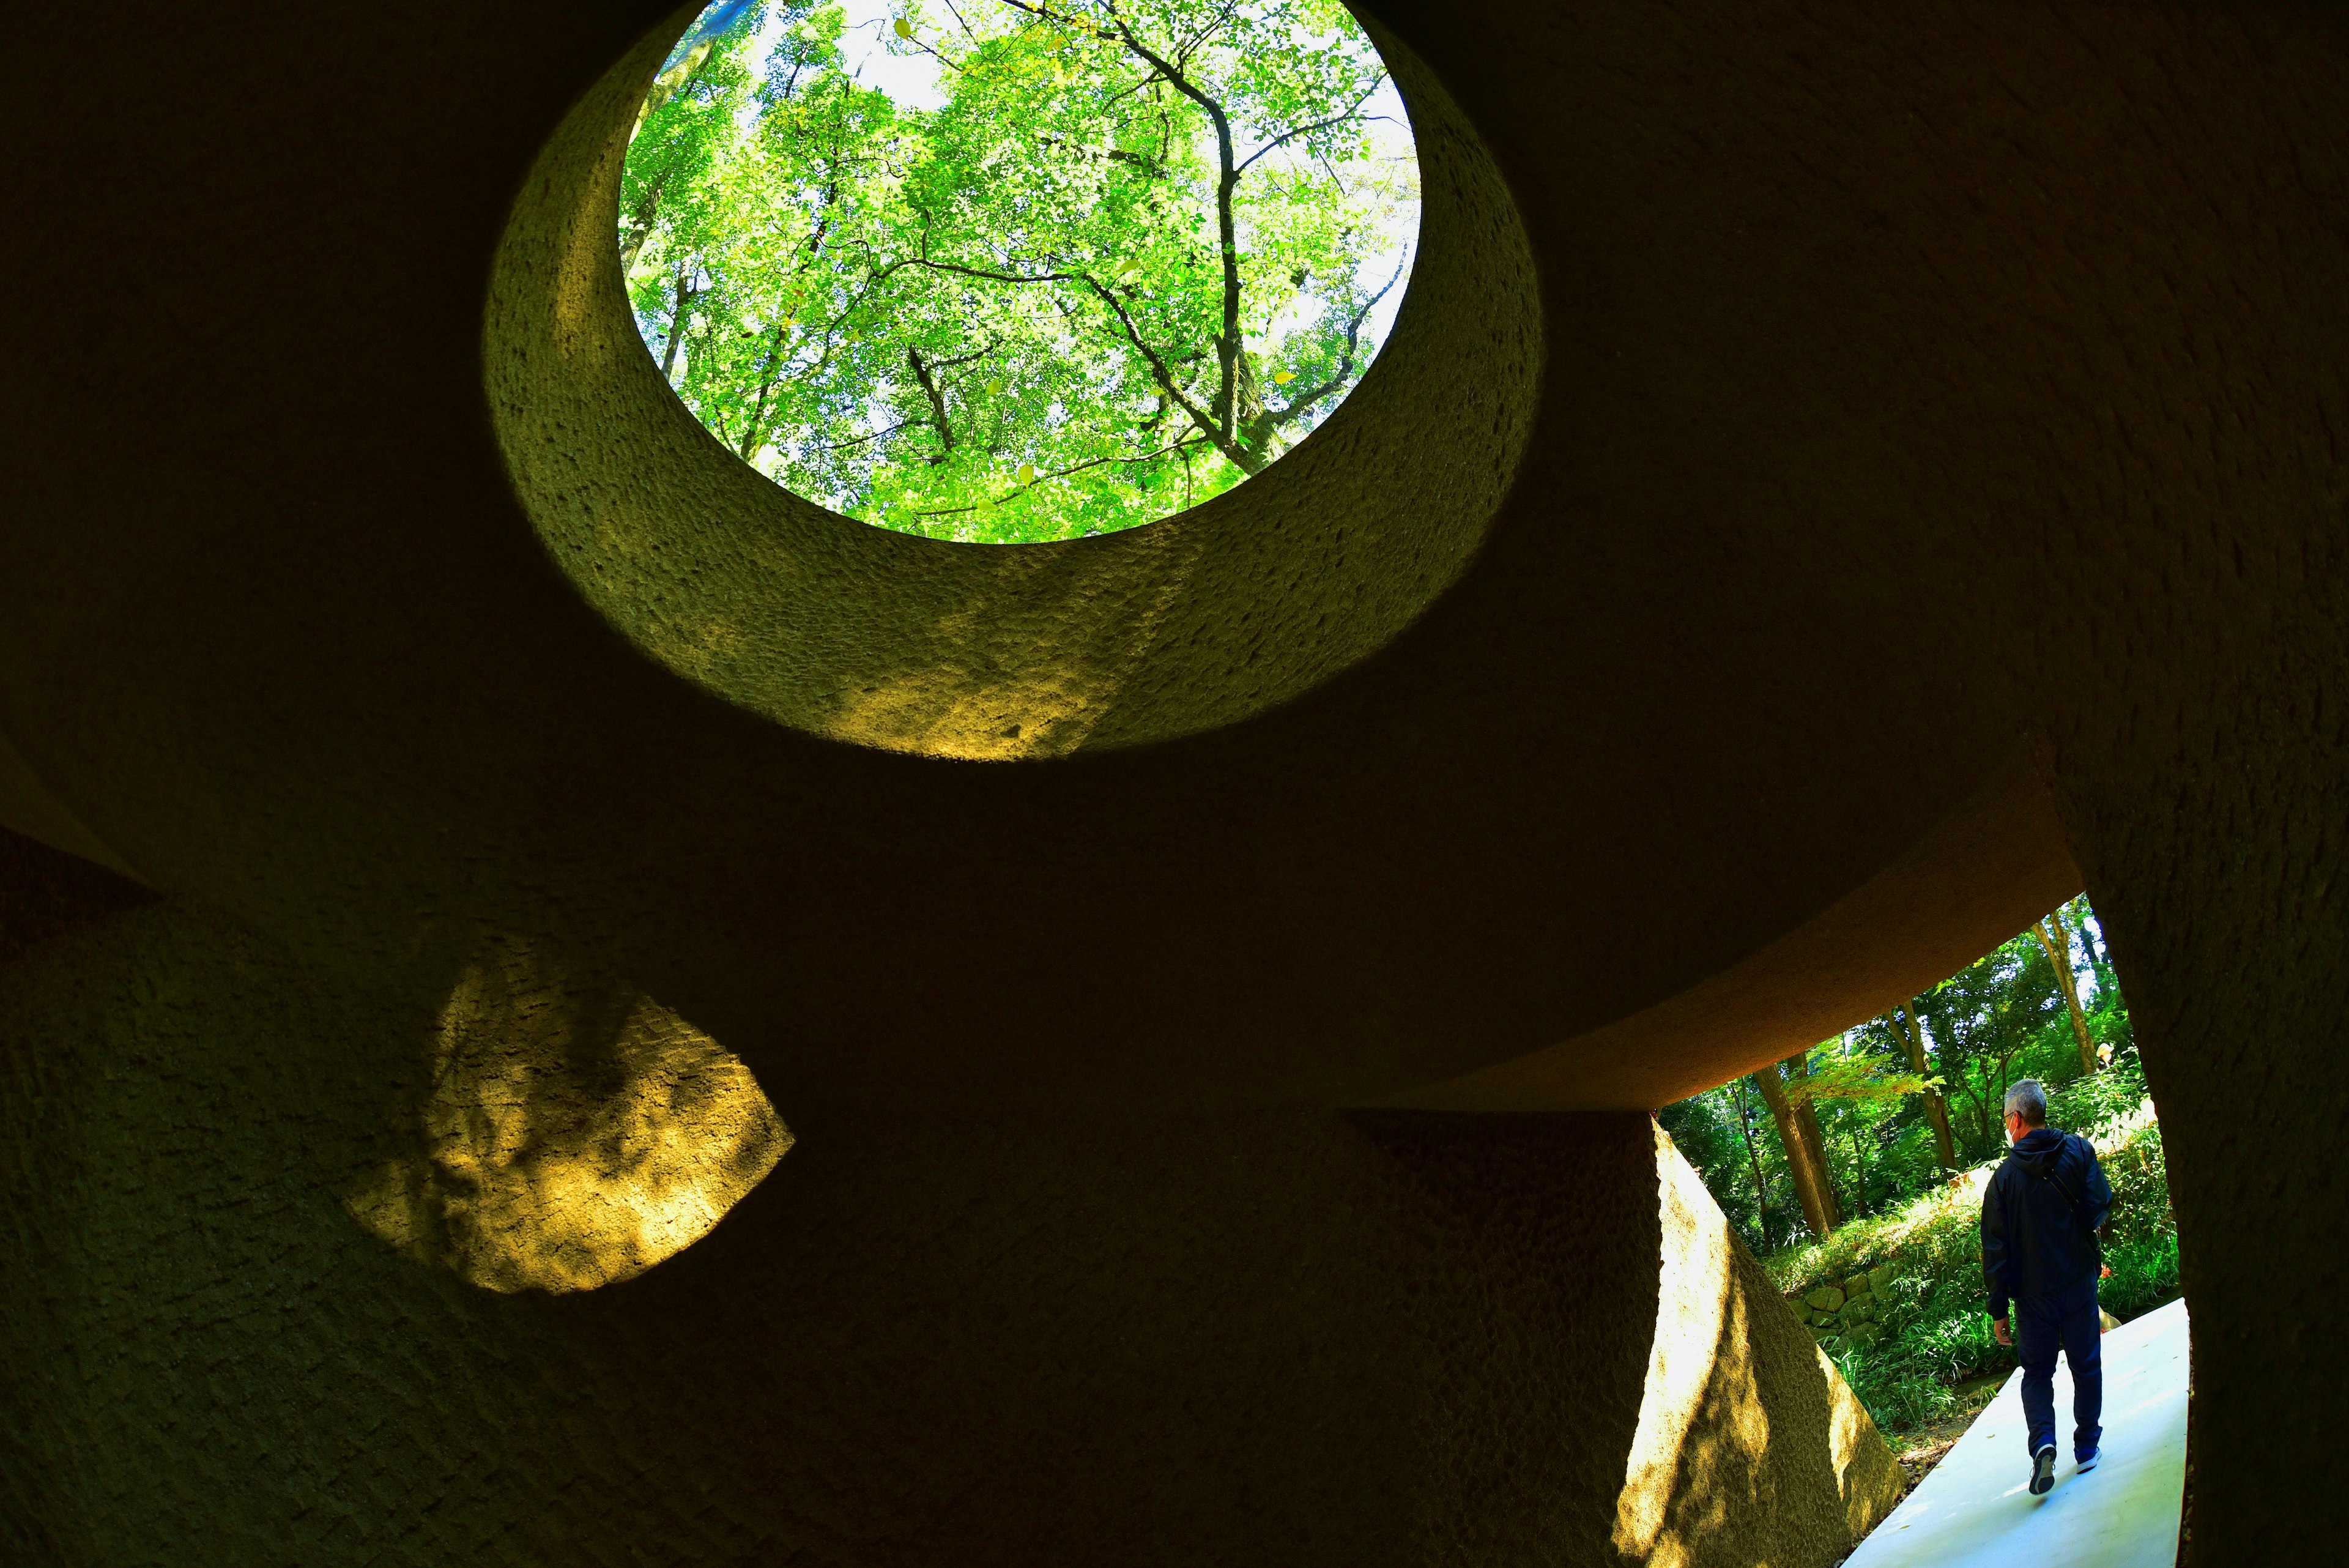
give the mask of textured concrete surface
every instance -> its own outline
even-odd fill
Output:
[[[1822,24],[1776,12],[1690,34],[1631,12],[1466,29],[1403,9],[1385,18],[1479,139],[1429,138],[1459,189],[1430,195],[1424,270],[1378,398],[1433,397],[1529,245],[1540,286],[1539,399],[1498,509],[1461,478],[1467,562],[1376,576],[1366,620],[1288,617],[1330,574],[1316,555],[1274,568],[1286,479],[1246,486],[1223,514],[1052,552],[965,552],[794,513],[823,551],[974,563],[1005,577],[967,613],[978,625],[1050,621],[1062,568],[1023,587],[1019,561],[1126,560],[1192,528],[1249,537],[1247,581],[1156,578],[1185,624],[1268,628],[1253,669],[1343,646],[1348,668],[1271,707],[1165,643],[1171,709],[1145,722],[1156,666],[1117,646],[1070,678],[1133,689],[1136,743],[986,766],[856,744],[715,694],[615,629],[546,549],[565,525],[524,463],[501,322],[557,135],[578,128],[657,20],[638,5],[504,8],[487,19],[419,4],[348,32],[238,11],[200,32],[159,16],[117,67],[219,180],[162,171],[140,116],[36,166],[90,171],[29,195],[45,225],[19,266],[74,256],[73,286],[116,300],[105,319],[144,347],[136,375],[38,314],[8,327],[23,359],[59,367],[57,395],[12,406],[25,466],[0,570],[0,722],[39,781],[142,876],[228,907],[335,966],[409,945],[421,910],[554,940],[696,1018],[756,1070],[789,1121],[799,1098],[872,1106],[1358,1103],[1406,1096],[1547,1052],[1527,1081],[1452,1108],[1651,1107],[1944,974],[2076,888],[2080,875],[2013,716],[2045,687],[2033,639],[2064,595],[1997,530],[2052,526],[2039,496],[2084,472],[2067,449],[2009,474],[2047,435],[2045,400],[1975,385],[1971,323],[2037,286],[1941,183],[2017,173],[1971,132],[1899,157],[1864,126],[2005,116],[1940,71],[1950,46],[1852,13],[1853,49],[1889,51],[1909,75],[1841,74],[1817,123],[1904,214],[1888,229],[1807,175],[1783,71]],[[747,594],[743,636],[809,627],[750,518],[718,560],[664,535],[633,612],[649,625],[713,594]],[[66,464],[79,377],[157,399],[150,462]],[[599,483],[615,527],[679,474],[650,453]],[[245,291],[242,246],[264,248],[276,283],[266,320],[203,315]],[[601,403],[552,433],[559,470],[596,471]],[[249,117],[191,84],[205,75],[270,79],[276,109]],[[1744,172],[1691,150],[1722,114],[1763,165]],[[859,572],[809,569],[847,616],[884,615]],[[1921,409],[1969,386],[1963,434],[1933,447]],[[2104,169],[2057,161],[2075,203],[2120,201]],[[2079,59],[2042,36],[2041,69],[2075,97]],[[708,441],[678,408],[636,439]],[[1963,260],[1983,265],[1957,296],[1922,279]],[[1785,280],[1786,316],[1742,305],[1764,278]],[[625,348],[626,322],[588,313],[576,329]],[[343,219],[315,222],[325,191],[365,189]],[[1697,991],[1756,961],[1727,1006]],[[1812,213],[1834,213],[1834,243],[1801,237]],[[604,258],[571,277],[588,312]]]
[[[1487,1117],[1328,1111],[1131,1117],[1090,1126],[1006,1119],[802,1129],[803,1142],[705,1239],[637,1278],[572,1293],[492,1293],[409,1261],[354,1224],[340,1200],[429,1136],[440,1019],[385,995],[342,994],[257,933],[212,914],[165,904],[47,942],[0,978],[8,1253],[0,1526],[9,1561],[95,1564],[545,1563],[1615,1563],[1626,1540],[1685,1563],[1829,1563],[1898,1496],[1887,1450],[1669,1143],[1639,1115]]]
[[[2070,1568],[2170,1568],[2177,1560],[2187,1451],[2189,1340],[2186,1304],[2180,1301],[2114,1329],[2104,1338],[2105,1435],[2098,1469],[2080,1475],[2070,1454],[2072,1386],[2068,1366],[2059,1363],[2054,1383],[2061,1459],[2054,1490],[2044,1497],[2030,1494],[2019,1370],[1924,1480],[1850,1557],[1844,1568],[2010,1568],[2017,1563],[2060,1563]]]
[[[0,971],[26,952],[82,925],[152,901],[152,892],[91,862],[0,827]]]
[[[483,938],[521,940],[585,996],[649,999],[740,1061],[801,1141],[727,1222],[641,1278],[587,1293],[496,1296],[516,1313],[658,1296],[795,1177],[866,1150],[959,1191],[976,1165],[913,1158],[926,1127],[1024,1127],[1020,1169],[1060,1148],[1156,1145],[1159,1117],[1262,1128],[1373,1103],[1439,1113],[1640,1112],[1882,1010],[2086,885],[2105,919],[2164,1117],[2198,1340],[2187,1553],[2199,1563],[2321,1560],[2333,1542],[2295,1500],[2340,1488],[2336,1449],[2255,1464],[2274,1428],[2320,1428],[2349,1385],[2335,1315],[2349,1215],[2329,1148],[2349,1112],[2349,929],[2339,868],[2349,833],[2349,39],[2340,7],[2025,4],[1375,5],[1442,173],[1403,337],[1319,450],[1200,514],[1081,549],[978,557],[871,535],[721,477],[622,359],[597,402],[563,404],[626,327],[600,309],[594,226],[595,130],[677,16],[659,0],[412,0],[347,13],[246,0],[117,12],[101,109],[35,18],[0,67],[21,130],[0,354],[27,370],[0,385],[1,808],[246,935],[294,975],[285,1007],[360,1011],[349,1071],[393,1133],[417,1137],[421,1053]],[[173,1162],[137,1180],[237,1219],[274,1167],[172,1123]],[[1228,1293],[1286,1254],[1232,1188],[1180,1264]],[[140,1380],[57,1360],[59,1432],[136,1433]],[[1252,1449],[1296,1485],[1227,1487],[1196,1515],[1295,1528],[1315,1517],[1291,1433]],[[204,1069],[295,1082],[318,1070],[274,1015],[191,1046]],[[471,1438],[370,1471],[380,1520],[425,1477],[536,1465]],[[872,1416],[840,1448],[905,1442],[926,1359],[885,1335]],[[1488,1455],[1437,1473],[1349,1470],[1444,1515],[1506,1469]],[[1319,1342],[1369,1389],[1390,1332],[1353,1315]],[[1037,1360],[1051,1324],[1000,1315],[960,1353]],[[223,1398],[221,1430],[303,1438],[305,1408]],[[889,1238],[914,1186],[839,1210],[838,1234]],[[432,1307],[415,1354],[465,1362],[476,1320]],[[1229,1449],[1230,1403],[1203,1407],[1166,1456]],[[148,1004],[119,975],[83,1035],[112,1039]],[[1133,1423],[1174,1403],[1099,1377],[1082,1386]],[[1506,1227],[1462,1279],[1509,1274]],[[1568,1400],[1596,1434],[1597,1364]],[[594,1400],[602,1349],[561,1372]],[[484,1372],[467,1408],[521,1399]],[[1614,1503],[1577,1522],[1614,1545]],[[1144,1287],[1104,1267],[1100,1303]],[[966,1287],[940,1260],[924,1301]]]

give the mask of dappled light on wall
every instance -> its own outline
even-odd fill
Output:
[[[1655,1130],[1662,1241],[1658,1307],[1640,1415],[1617,1503],[1612,1542],[1626,1560],[1664,1568],[1718,1562],[1725,1542],[1784,1507],[1784,1488],[1804,1470],[1816,1479],[1806,1498],[1833,1493],[1850,1539],[1857,1539],[1892,1509],[1902,1490],[1899,1471],[1860,1404],[1825,1354],[1806,1345],[1818,1380],[1807,1399],[1778,1390],[1776,1422],[1764,1384],[1755,1314],[1777,1314],[1780,1338],[1789,1338],[1795,1325],[1757,1267],[1731,1234],[1726,1219],[1695,1172],[1660,1127]]]
[[[1640,1410],[1612,1534],[1617,1549],[1633,1561],[1668,1564],[1684,1554],[1664,1539],[1674,1487],[1683,1462],[1683,1451],[1714,1373],[1724,1318],[1732,1302],[1731,1242],[1725,1220],[1686,1163],[1658,1132],[1663,1262],[1657,1318]],[[1760,1436],[1766,1442],[1766,1417]]]
[[[647,995],[577,992],[524,941],[493,940],[463,971],[440,1011],[432,1042],[430,1088],[420,1113],[420,1149],[381,1165],[344,1203],[363,1227],[414,1261],[447,1268],[475,1285],[500,1292],[588,1290],[636,1276],[697,1241],[771,1171],[794,1140],[749,1069],[708,1035]]]

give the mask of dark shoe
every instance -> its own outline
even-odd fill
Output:
[[[2076,1469],[2078,1472],[2085,1473],[2096,1468],[2101,1457],[2100,1449],[2093,1449],[2076,1460]]]
[[[2044,1495],[2052,1490],[2057,1459],[2057,1450],[2053,1444],[2041,1447],[2034,1455],[2033,1470],[2028,1488],[2033,1495]]]

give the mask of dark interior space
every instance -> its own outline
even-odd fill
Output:
[[[2329,1562],[2349,1199],[2331,1153],[2349,1118],[2349,16],[2332,5],[1361,4],[1418,133],[1426,227],[1394,338],[1357,391],[1291,458],[1206,507],[1114,536],[988,550],[873,531],[768,485],[695,426],[635,337],[612,248],[618,157],[646,84],[692,15],[646,0],[178,7],[131,0],[91,49],[57,12],[16,14],[1,72],[19,122],[0,454],[0,1128],[10,1234],[0,1272],[0,1557],[32,1563],[1836,1563],[1899,1489],[1889,1455],[1718,1214],[1690,1199],[1647,1114],[1888,1008],[2085,889],[2095,901],[2167,1130],[2194,1352],[2185,1563]],[[368,1174],[426,1159],[467,977],[519,952],[510,1006],[570,1021],[519,1073],[596,1078],[657,1015],[746,1065],[796,1140],[764,1181],[670,1262],[595,1291],[487,1290],[353,1220]],[[1708,1359],[1673,1383],[1651,1353],[1675,1322]]]

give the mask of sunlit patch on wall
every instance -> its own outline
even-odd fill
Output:
[[[862,521],[928,537],[998,544],[1067,539],[1131,528],[1196,505],[1257,473],[1313,431],[1350,391],[1386,340],[1406,286],[1419,229],[1418,163],[1408,116],[1376,49],[1339,0],[717,0],[665,60],[636,120],[620,195],[617,244],[639,334],[678,397],[728,449],[783,486]]]
[[[433,1032],[429,1092],[421,1108],[419,1151],[381,1165],[344,1204],[362,1226],[413,1260],[448,1268],[472,1283],[498,1292],[586,1290],[634,1277],[697,1241],[774,1168],[793,1139],[749,1069],[708,1035],[647,995],[575,991],[526,943],[508,939],[489,944],[450,991]]]
[[[1729,1315],[1744,1311],[1735,1291],[1727,1222],[1694,1173],[1660,1128],[1654,1133],[1663,1243],[1658,1311],[1640,1411],[1619,1500],[1612,1542],[1626,1560],[1672,1568],[1700,1555],[1682,1533],[1688,1521],[1676,1516],[1674,1501],[1710,1495],[1717,1478],[1702,1474],[1692,1488],[1690,1469],[1723,1462],[1749,1471],[1767,1438],[1767,1420],[1749,1387],[1750,1368],[1720,1365],[1723,1348],[1740,1357],[1746,1336],[1724,1331]],[[1726,1419],[1700,1422],[1716,1384],[1733,1395]]]
[[[1684,1568],[1727,1560],[1755,1561],[1754,1521],[1780,1513],[1801,1486],[1816,1485],[1821,1464],[1831,1476],[1843,1539],[1854,1542],[1890,1511],[1904,1490],[1898,1466],[1835,1366],[1786,1317],[1779,1332],[1800,1345],[1817,1382],[1798,1375],[1785,1358],[1769,1366],[1753,1314],[1785,1314],[1760,1268],[1741,1249],[1710,1191],[1660,1127],[1653,1129],[1661,1240],[1658,1304],[1640,1409],[1616,1509],[1612,1540],[1620,1559],[1662,1568]]]

